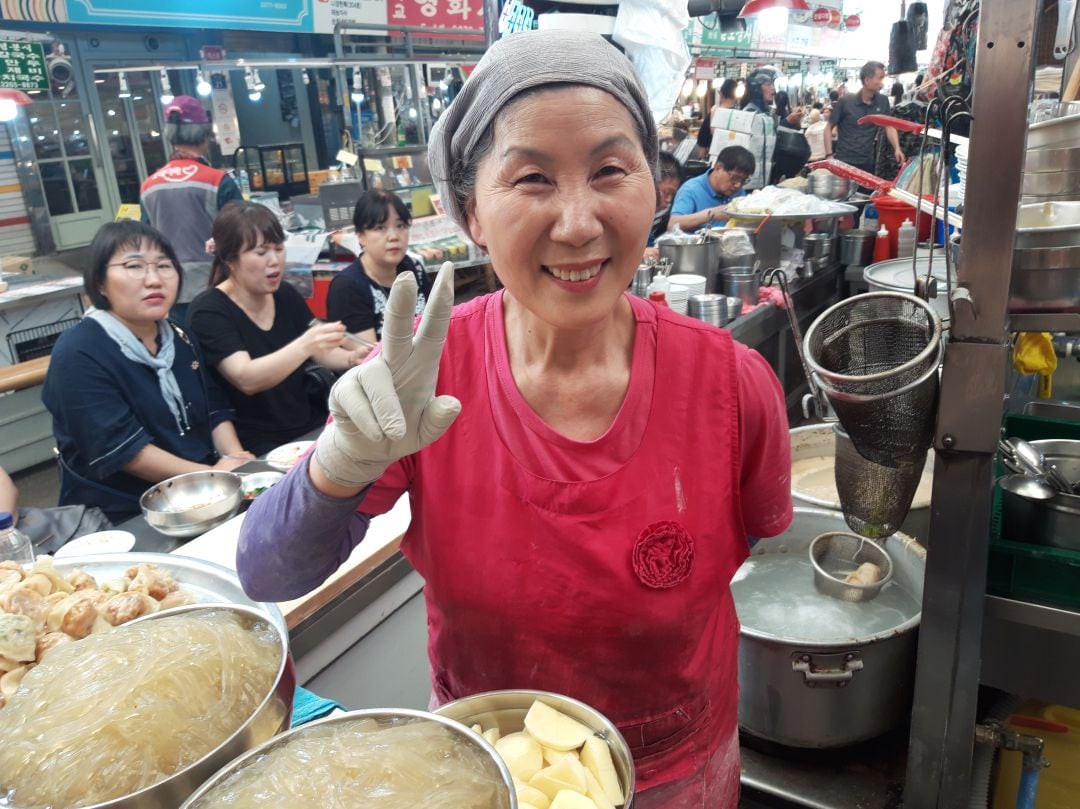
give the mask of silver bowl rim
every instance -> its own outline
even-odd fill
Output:
[[[183,605],[143,616],[121,625],[120,628],[143,621],[201,609],[223,609],[241,613],[252,619],[256,619],[272,628],[281,643],[282,656],[271,689],[253,710],[248,718],[229,736],[217,746],[186,766],[157,782],[134,792],[112,798],[107,801],[81,807],[81,809],[108,809],[120,801],[130,801],[161,788],[165,784],[202,764],[235,740],[262,712],[270,701],[277,694],[284,675],[290,665],[290,651],[287,637],[283,637],[280,628],[269,615],[262,611],[248,606],[226,602],[200,602],[195,604]],[[288,709],[291,715],[291,704]],[[271,740],[279,736],[275,735]]]
[[[597,723],[601,725],[602,729],[592,728],[596,734],[611,746],[613,740],[617,741],[628,756],[627,782],[622,785],[624,789],[624,797],[632,798],[636,790],[636,775],[633,751],[613,721],[596,708],[578,699],[556,692],[531,689],[501,689],[479,693],[456,699],[437,708],[435,712],[441,715],[442,711],[455,707],[464,706],[474,701],[496,697],[521,696],[530,700],[553,698],[575,706],[596,719]],[[519,708],[528,711],[528,704]]]
[[[229,471],[209,469],[185,473],[171,477],[154,484],[142,493],[139,499],[140,508],[148,523],[159,530],[163,527],[176,530],[197,527],[207,522],[218,519],[231,510],[237,508],[242,497],[242,477]],[[149,504],[154,495],[181,480],[191,480],[197,478],[219,479],[233,486],[233,490],[227,492],[223,498],[196,507],[187,511],[163,511],[151,508]],[[177,522],[168,518],[182,516],[186,518],[184,522]]]
[[[225,779],[247,766],[249,760],[266,753],[268,749],[293,737],[324,725],[339,724],[362,719],[390,719],[405,718],[435,722],[463,736],[481,748],[493,761],[507,789],[510,809],[517,809],[516,792],[513,787],[513,779],[508,768],[493,746],[480,735],[462,723],[438,713],[404,708],[377,708],[373,709],[363,709],[336,714],[303,724],[276,735],[232,760],[211,776],[180,805],[179,809],[187,809]]]

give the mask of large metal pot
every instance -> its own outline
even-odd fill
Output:
[[[489,743],[467,727],[449,718],[422,711],[403,709],[371,709],[339,714],[305,724],[273,738],[232,761],[220,769],[182,804],[180,809],[193,809],[217,786],[229,779],[246,766],[255,763],[272,749],[313,731],[319,732],[329,726],[342,726],[357,725],[361,728],[368,728],[373,721],[381,726],[405,722],[424,721],[437,723],[445,727],[471,745],[481,750],[489,757],[492,776],[503,782],[505,789],[502,795],[503,805],[511,809],[516,809],[517,803],[512,778],[505,764]]]
[[[739,654],[740,726],[752,735],[778,744],[801,748],[826,748],[847,745],[879,736],[899,724],[910,711],[913,690],[917,631],[920,620],[926,550],[903,534],[895,534],[883,543],[893,563],[893,582],[872,602],[843,603],[815,591],[811,579],[805,594],[779,577],[799,606],[795,608],[774,601],[763,586],[768,577],[797,558],[808,556],[810,542],[821,533],[848,530],[840,513],[797,507],[792,525],[783,535],[759,541],[732,581],[732,590],[741,625]],[[896,586],[911,609],[898,611],[893,625],[881,620],[881,612],[856,612],[854,618],[873,615],[879,626],[862,634],[826,639],[832,627],[826,610],[838,605],[858,611],[885,607],[881,600]],[[779,632],[771,622],[788,621],[789,627]]]
[[[840,263],[846,266],[866,266],[871,263],[874,245],[876,237],[876,231],[868,230],[851,230],[841,234]]]
[[[906,257],[887,260],[869,265],[864,269],[863,276],[869,291],[903,292],[909,294],[915,294],[915,277],[912,267],[912,257]],[[932,261],[932,277],[937,281],[937,295],[929,299],[929,304],[942,320],[948,320],[949,316],[947,294],[945,257],[943,251],[937,251],[932,258],[923,256],[915,259],[915,268],[920,278],[925,278]],[[957,285],[954,269],[953,287]]]
[[[695,274],[706,278],[706,293],[718,292],[717,281],[720,259],[720,239],[709,236],[703,243],[690,243],[682,244],[659,241],[657,245],[661,257],[671,260],[673,265],[672,274]]]
[[[629,745],[613,723],[599,711],[578,700],[551,692],[534,690],[501,690],[465,697],[446,704],[436,710],[437,714],[469,726],[480,724],[485,730],[497,726],[503,736],[523,729],[525,716],[534,701],[539,699],[551,707],[587,726],[607,742],[620,783],[624,789],[626,799],[623,809],[632,809],[636,785],[634,765]]]
[[[1076,551],[1080,549],[1080,495],[1060,493],[1045,501],[1033,501],[1022,498],[1003,487],[1002,498],[1003,537],[1015,541],[1023,541]],[[1071,483],[1080,482],[1080,441],[1063,439],[1043,439],[1030,442],[1044,456],[1047,463],[1055,465],[1064,477]]]
[[[840,512],[841,506],[835,480],[835,436],[833,427],[831,423],[810,425],[790,429],[792,465],[792,497],[794,505]],[[935,455],[932,449],[928,455],[923,475],[907,516],[901,526],[901,532],[923,543],[927,541],[929,534],[930,506]]]

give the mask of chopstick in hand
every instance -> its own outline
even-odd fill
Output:
[[[359,346],[369,348],[374,348],[376,344],[356,335],[346,332],[344,336],[348,340]],[[324,322],[317,318],[312,318],[308,325],[309,329]]]

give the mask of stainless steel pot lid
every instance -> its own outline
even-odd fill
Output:
[[[912,259],[909,257],[893,259],[869,265],[865,269],[863,275],[866,282],[890,289],[910,293],[914,287],[914,280],[912,270]],[[946,269],[943,248],[939,248],[934,252],[932,276],[938,281],[939,296],[944,297],[945,293]],[[917,257],[915,264],[919,277],[925,277],[931,261],[931,257]]]
[[[806,549],[791,549],[787,552],[757,554],[746,560],[733,577],[731,588],[742,629],[784,642],[819,644],[840,644],[861,643],[888,636],[911,627],[922,611],[920,602],[898,579],[887,584],[873,601],[845,602],[817,591],[812,566]],[[892,551],[891,539],[885,543],[886,550]]]

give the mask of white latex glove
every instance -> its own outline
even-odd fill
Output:
[[[334,420],[319,436],[314,458],[326,476],[339,485],[359,488],[379,478],[392,462],[418,451],[437,439],[447,430],[460,411],[461,403],[452,396],[434,396],[440,360],[453,304],[453,264],[445,262],[439,272],[415,335],[413,331],[418,286],[412,273],[400,273],[393,283],[384,316],[381,354],[373,360],[348,371],[334,384],[329,397],[329,408]]]

